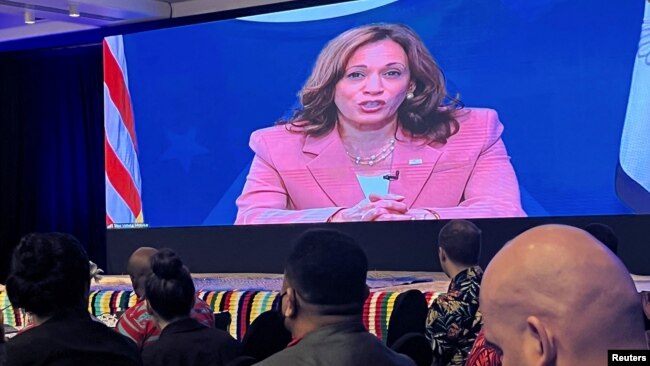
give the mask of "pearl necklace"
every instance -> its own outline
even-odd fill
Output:
[[[395,139],[390,139],[388,144],[384,146],[378,154],[374,154],[369,157],[356,156],[350,153],[346,149],[346,153],[351,160],[357,165],[365,165],[372,166],[384,160],[393,153],[395,146]]]

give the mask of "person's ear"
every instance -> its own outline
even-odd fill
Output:
[[[285,318],[294,318],[297,314],[298,310],[297,303],[296,293],[294,289],[289,286],[286,290],[286,296],[285,294],[286,302],[284,308],[283,314]]]
[[[445,251],[442,247],[438,247],[439,251],[438,249],[439,259],[441,263],[447,259],[447,255]]]
[[[551,330],[536,316],[529,316],[526,321],[527,330],[527,334],[524,340],[524,347],[528,348],[525,352],[534,358],[532,365],[545,366],[555,364],[557,353],[557,346]]]
[[[416,84],[415,81],[411,80],[409,83],[408,88],[408,92],[413,93],[414,93],[416,88]]]

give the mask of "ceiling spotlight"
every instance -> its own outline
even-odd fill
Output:
[[[69,16],[72,17],[79,17],[80,15],[77,4],[73,3],[69,3],[68,5],[69,11]]]
[[[32,10],[25,10],[24,17],[24,22],[27,24],[35,24],[35,19],[34,14]]]

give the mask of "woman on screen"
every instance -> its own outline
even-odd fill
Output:
[[[517,180],[501,137],[503,127],[494,110],[463,108],[458,100],[447,95],[443,74],[419,37],[408,27],[395,24],[374,24],[348,30],[329,42],[321,52],[310,76],[300,93],[302,107],[289,120],[281,121],[275,126],[256,131],[251,135],[250,145],[255,154],[243,191],[237,201],[238,210],[236,224],[268,224],[275,223],[409,220],[526,216],[521,207]]]

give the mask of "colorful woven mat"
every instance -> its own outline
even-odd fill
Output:
[[[279,293],[275,291],[200,291],[196,294],[209,304],[215,312],[228,311],[231,315],[231,322],[228,328],[229,333],[237,339],[242,340],[248,327],[255,318],[264,312],[272,309]],[[387,336],[388,323],[393,310],[394,303],[400,292],[378,292],[371,292],[364,305],[363,316],[364,325],[373,334],[385,341]],[[136,295],[131,290],[95,290],[90,293],[89,302],[89,312],[98,317],[123,311],[136,303]],[[3,312],[5,323],[18,328],[24,327],[24,318],[22,312],[18,309],[11,307],[5,292],[0,292],[0,309],[7,307]],[[426,299],[429,304],[436,294],[432,292],[424,292]]]

